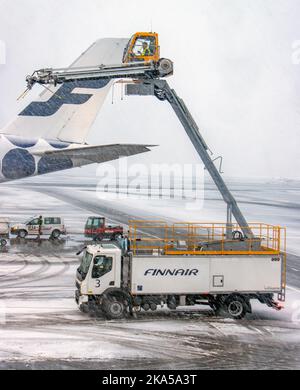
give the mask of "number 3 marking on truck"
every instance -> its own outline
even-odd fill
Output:
[[[96,280],[96,288],[99,288],[100,286],[100,280]]]

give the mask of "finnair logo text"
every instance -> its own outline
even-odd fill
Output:
[[[149,269],[145,271],[144,276],[197,276],[199,272],[199,270],[197,269]]]

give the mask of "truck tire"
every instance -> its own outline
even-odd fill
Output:
[[[61,233],[60,231],[56,229],[57,230],[54,230],[51,234],[51,238],[54,239],[58,239],[60,237]]]
[[[120,319],[124,318],[125,314],[125,306],[123,302],[118,298],[114,296],[108,296],[103,299],[102,304],[102,309],[105,315],[108,319]]]
[[[0,244],[1,247],[5,247],[7,244],[7,240],[5,239],[1,239]]]
[[[142,304],[142,309],[147,312],[148,311],[149,311],[151,307],[149,303],[147,302]]]
[[[87,314],[89,312],[89,308],[87,303],[83,303],[79,305],[79,310],[83,313]]]
[[[236,319],[240,319],[244,318],[248,310],[246,301],[243,297],[236,295],[232,295],[227,298],[225,302],[226,311],[229,315],[232,318]]]
[[[28,234],[26,230],[22,230],[18,231],[18,236],[17,234],[18,238],[22,238],[22,239],[26,238],[26,237]]]

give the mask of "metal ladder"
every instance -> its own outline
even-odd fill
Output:
[[[209,173],[227,205],[227,230],[226,234],[227,238],[232,238],[232,215],[234,216],[241,229],[243,232],[245,238],[252,239],[254,238],[253,233],[233,196],[215,165],[213,160],[208,152],[209,148],[200,133],[199,128],[186,106],[184,102],[169,85],[166,80],[149,80],[136,84],[127,86],[126,91],[126,95],[154,95],[160,100],[169,102],[174,111],[185,130],[187,134]]]
[[[47,68],[34,71],[33,74],[26,77],[27,87],[30,91],[35,84],[47,85],[48,84],[56,86],[58,84],[79,80],[111,79],[122,78],[151,79],[161,77],[166,77],[173,74],[173,64],[171,60],[164,59],[157,63],[152,61],[146,62],[136,62],[114,65],[102,65],[87,67],[59,68],[55,69],[51,68]]]

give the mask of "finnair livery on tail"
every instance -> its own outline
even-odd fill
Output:
[[[0,131],[0,182],[19,179],[82,166],[95,163],[100,163],[149,151],[147,145],[124,144],[104,145],[91,146],[86,144],[87,135],[97,115],[103,104],[112,84],[111,80],[80,80],[63,84],[57,87],[52,87],[52,91],[46,90],[39,96],[38,100],[31,103],[22,111],[14,121]],[[70,67],[89,66],[103,64],[108,65],[122,63],[123,50],[127,43],[127,39],[118,39],[106,38],[96,42],[73,63]]]

